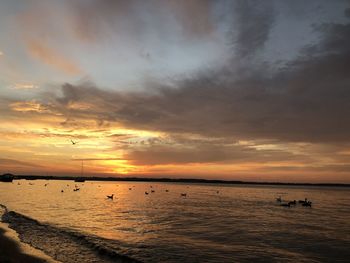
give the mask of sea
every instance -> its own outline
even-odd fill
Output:
[[[18,233],[21,240],[41,250],[54,259],[63,262],[258,262],[350,262],[350,188],[342,187],[334,187],[263,185],[198,184],[149,182],[93,182],[88,181],[81,183],[59,180],[15,180],[11,183],[0,183],[0,215],[2,220]],[[275,200],[280,196],[283,203],[296,199],[297,204],[290,207],[281,206],[281,202]],[[303,206],[297,202],[306,198],[312,202],[311,208]],[[114,194],[113,200],[106,197]]]

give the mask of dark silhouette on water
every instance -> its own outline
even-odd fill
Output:
[[[182,198],[183,197],[187,197],[187,193],[181,193]]]
[[[85,182],[85,179],[81,177],[78,177],[73,181],[78,182]]]
[[[312,202],[309,201],[304,203],[303,202],[302,206],[307,207],[311,207],[312,206]]]
[[[148,195],[149,194],[146,190],[145,193],[145,195]]]
[[[312,206],[312,202],[310,201],[306,198],[304,199],[306,200],[299,200],[298,203],[305,207],[310,207]],[[279,205],[285,207],[295,206],[297,205],[297,201],[295,200],[291,201],[287,202],[289,203],[283,203]],[[276,199],[278,203],[279,202],[282,202],[282,200],[280,197]]]
[[[277,197],[279,198],[276,198],[277,203],[278,202],[282,202],[282,198],[281,197]]]
[[[298,203],[303,204],[309,201],[307,199],[306,197],[304,200],[299,200]]]
[[[311,207],[312,206],[312,202],[310,201],[309,201],[306,197],[304,201],[300,200],[299,199],[299,203],[303,204],[302,205],[302,206],[307,207]]]
[[[290,205],[296,205],[296,200],[294,200],[287,203]]]
[[[110,195],[107,195],[107,199],[112,199],[113,201],[114,197],[114,194]]]
[[[12,182],[14,178],[14,175],[9,173],[6,173],[4,174],[0,177],[0,181],[3,182]]]
[[[72,140],[70,140],[73,146],[74,145],[78,143],[76,142],[75,142]]]

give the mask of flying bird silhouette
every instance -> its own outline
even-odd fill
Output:
[[[75,142],[72,140],[70,140],[73,146],[74,145],[78,142]]]

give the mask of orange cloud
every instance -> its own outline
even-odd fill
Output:
[[[10,104],[11,109],[15,111],[26,112],[38,112],[40,113],[45,112],[49,112],[49,110],[43,105],[34,101],[28,101],[26,102],[15,102]]]
[[[70,75],[77,75],[82,73],[81,69],[73,62],[67,58],[62,54],[61,54],[56,50],[52,49],[36,40],[32,40],[27,42],[28,52],[29,50],[30,55],[34,57],[44,63],[62,71]]]

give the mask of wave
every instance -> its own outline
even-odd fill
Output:
[[[6,223],[19,234],[19,238],[24,242],[29,244],[34,247],[43,251],[56,260],[69,263],[72,262],[114,262],[137,263],[141,261],[119,253],[115,249],[108,246],[109,240],[75,231],[70,229],[63,228],[40,222],[29,217],[13,211],[8,211],[5,205],[0,205],[3,211],[2,212],[1,220]]]

